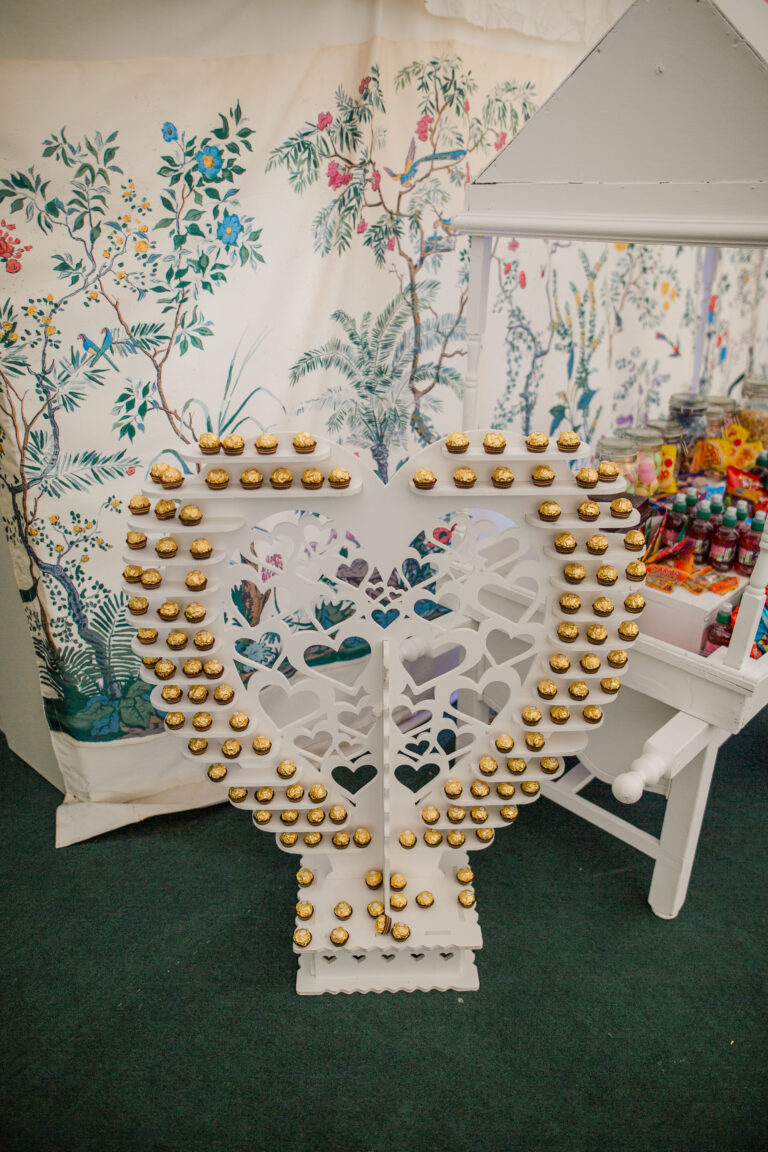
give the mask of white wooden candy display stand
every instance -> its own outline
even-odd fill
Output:
[[[482,945],[468,854],[484,847],[563,770],[563,755],[581,752],[619,688],[643,596],[624,570],[638,556],[624,542],[637,516],[614,506],[624,482],[602,481],[594,492],[579,486],[571,464],[579,452],[531,451],[519,435],[508,435],[504,451],[489,455],[478,430],[461,456],[437,442],[422,452],[385,487],[358,457],[321,440],[309,456],[294,453],[291,432],[277,432],[278,451],[265,457],[250,446],[239,456],[190,456],[181,487],[144,486],[151,508],[128,524],[148,541],[125,555],[143,574],[124,589],[149,601],[135,645],[157,709],[167,713],[182,755],[198,758],[202,772],[296,860],[299,886],[295,940],[299,992],[477,987],[474,951]],[[309,492],[299,478],[307,467],[321,470],[323,487]],[[245,490],[239,477],[253,467],[264,475],[260,489]],[[464,491],[453,483],[457,468],[472,468],[477,481]],[[349,487],[330,490],[328,474],[339,467],[350,473]],[[490,476],[499,467],[512,469],[512,487],[494,488]],[[203,514],[194,527],[183,527],[178,514],[192,504]],[[291,473],[291,486],[275,491],[269,478],[282,467]],[[419,469],[430,469],[435,486],[419,491],[412,479]],[[227,486],[213,491],[206,481],[211,469],[225,469]],[[160,521],[153,510],[159,499],[175,502],[174,516]],[[533,485],[532,471],[545,464],[553,473],[546,487]],[[254,625],[243,605],[258,596],[264,607]],[[163,562],[155,547],[171,538],[177,554]],[[152,591],[141,587],[147,567],[161,575]],[[178,618],[166,622],[157,609],[177,603]],[[210,558],[196,557],[194,540],[212,544]]]

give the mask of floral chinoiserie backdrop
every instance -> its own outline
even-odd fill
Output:
[[[125,504],[155,458],[171,458],[205,431],[251,435],[274,426],[313,427],[368,457],[384,483],[417,448],[459,426],[465,358],[468,244],[453,228],[466,183],[511,139],[564,74],[556,62],[476,46],[376,39],[364,44],[216,60],[80,64],[75,83],[65,64],[9,65],[1,82],[9,94],[35,79],[57,99],[26,102],[3,128],[0,179],[0,379],[2,514],[39,667],[45,709],[57,752],[76,770],[78,796],[131,798],[131,785],[104,790],[83,749],[163,732],[139,675],[120,586]],[[571,424],[585,439],[665,412],[668,395],[692,386],[723,393],[744,371],[765,371],[766,264],[760,253],[539,241],[509,237],[495,241],[481,405],[485,422],[522,431]],[[252,586],[234,590],[253,625],[270,609],[257,584],[280,557],[255,557]],[[155,791],[189,781],[160,773]]]

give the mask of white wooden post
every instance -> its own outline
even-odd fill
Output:
[[[470,261],[467,306],[467,369],[465,377],[462,425],[466,430],[477,427],[477,409],[479,370],[482,347],[482,340],[486,320],[491,248],[491,238],[487,236],[471,235],[470,240]]]
[[[727,667],[743,670],[749,666],[752,646],[765,603],[768,580],[768,533],[764,532],[761,539],[760,551],[747,588],[743,594],[732,636],[722,663]]]

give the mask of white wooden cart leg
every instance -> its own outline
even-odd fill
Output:
[[[474,429],[477,425],[477,411],[479,368],[487,310],[488,284],[492,241],[490,237],[471,236],[468,297],[467,302],[467,366],[465,376],[462,425],[466,429]]]
[[[679,771],[670,782],[658,853],[649,894],[649,904],[656,915],[662,918],[676,918],[685,900],[719,745],[716,733],[707,746],[696,755],[693,760]]]

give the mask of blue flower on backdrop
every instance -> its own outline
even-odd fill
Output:
[[[172,123],[168,121],[163,124],[162,131],[163,138],[167,142],[172,142],[178,139],[178,134],[176,126]]]
[[[200,173],[205,176],[212,179],[218,176],[222,167],[223,159],[220,150],[215,146],[209,145],[197,152],[195,157]]]
[[[217,236],[223,242],[225,246],[229,246],[237,242],[239,236],[243,226],[237,214],[225,214],[217,229]]]

